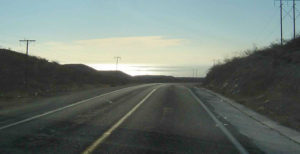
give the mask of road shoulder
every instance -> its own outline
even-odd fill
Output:
[[[299,132],[293,130],[286,127],[282,126],[271,120],[247,108],[242,105],[238,104],[231,100],[221,95],[203,88],[193,88],[193,90],[200,99],[205,103],[209,104],[215,111],[222,118],[226,120],[232,124],[240,133],[246,136],[250,139],[260,148],[264,151],[268,153],[276,153],[280,152],[287,153],[300,153],[300,148],[299,141],[300,137]]]
[[[58,92],[58,93],[47,96],[32,97],[15,99],[8,100],[4,99],[0,99],[0,114],[2,113],[3,114],[9,111],[10,112],[16,110],[22,110],[28,108],[32,106],[41,105],[58,102],[58,100],[70,101],[74,101],[73,102],[93,97],[102,93],[104,93],[116,90],[133,86],[137,85],[135,84],[129,84],[127,85],[111,87],[99,87],[78,89],[73,91],[65,92]]]

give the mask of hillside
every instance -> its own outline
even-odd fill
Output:
[[[203,85],[208,88],[221,93],[236,100],[236,101],[249,107],[278,121],[283,124],[300,130],[300,112],[299,114],[300,106],[300,38],[288,42],[282,46],[281,45],[273,44],[266,48],[249,51],[244,52],[244,55],[226,59],[222,62],[213,66],[209,71],[204,81]]]
[[[99,72],[97,73],[103,77],[103,78],[110,79],[110,81],[118,81],[116,82],[109,82],[109,84],[117,84],[122,83],[122,84],[130,82],[132,77],[129,75],[121,71],[101,71],[95,70],[95,69],[83,64],[66,64],[62,66],[66,67],[83,72]]]
[[[18,97],[39,96],[55,94],[55,93],[63,91],[69,91],[73,89],[81,89],[85,87],[113,86],[130,83],[171,82],[198,82],[202,80],[202,78],[178,78],[170,76],[135,76],[133,77],[120,71],[98,71],[88,66],[81,64],[68,64],[62,65],[55,62],[50,62],[45,59],[33,56],[27,56],[24,54],[4,49],[0,49],[0,98],[13,98]]]
[[[60,91],[64,91],[69,89],[81,87],[86,86],[94,86],[115,85],[128,83],[130,76],[122,72],[111,71],[111,72],[104,71],[104,72],[97,71],[87,66],[80,64],[65,65],[61,65],[55,62],[49,62],[48,60],[37,57],[32,56],[28,56],[28,57],[24,54],[4,49],[0,49],[0,97],[9,96],[13,97],[19,95],[23,96],[38,95],[43,95],[48,93]],[[28,77],[26,80],[26,72]]]

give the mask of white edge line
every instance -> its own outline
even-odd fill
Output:
[[[33,120],[50,114],[66,109],[71,107],[76,106],[80,104],[84,103],[88,101],[99,97],[103,97],[103,96],[118,92],[119,91],[132,88],[137,87],[135,86],[131,87],[128,87],[120,89],[113,91],[103,94],[90,98],[83,100],[80,101],[63,107],[49,111],[29,118],[15,122],[4,126],[1,126],[0,129],[1,130],[11,127]]]
[[[146,95],[147,96],[142,100],[135,106],[124,116],[116,123],[109,129],[105,132],[104,132],[102,136],[100,137],[90,145],[87,149],[82,152],[84,154],[89,154],[93,152],[106,138],[110,136],[110,134],[122,124],[129,116],[133,113],[148,99],[157,89],[153,89],[151,92]]]
[[[246,150],[236,138],[226,129],[223,125],[214,115],[206,106],[190,89],[188,89],[197,102],[202,106],[209,115],[215,122],[219,127],[221,130],[232,143],[239,151],[242,154],[248,154],[248,152]]]

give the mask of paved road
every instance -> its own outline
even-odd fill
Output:
[[[223,122],[218,120],[213,112],[207,107],[202,104],[189,89],[189,85],[175,84],[146,84],[104,93],[81,101],[71,101],[67,99],[58,99],[51,104],[47,103],[33,107],[5,112],[0,112],[0,153],[83,153],[81,152],[92,153],[239,153],[244,152],[261,153],[248,139],[241,135],[229,126],[223,126]]]

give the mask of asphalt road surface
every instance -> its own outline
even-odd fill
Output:
[[[261,153],[261,151],[251,143],[251,141],[237,132],[234,128],[229,125],[222,125],[227,122],[219,120],[214,112],[198,98],[189,88],[193,85],[179,84],[146,84],[114,90],[102,92],[89,98],[79,99],[75,101],[69,98],[52,99],[52,102],[38,104],[25,108],[6,111],[0,111],[0,153]]]

